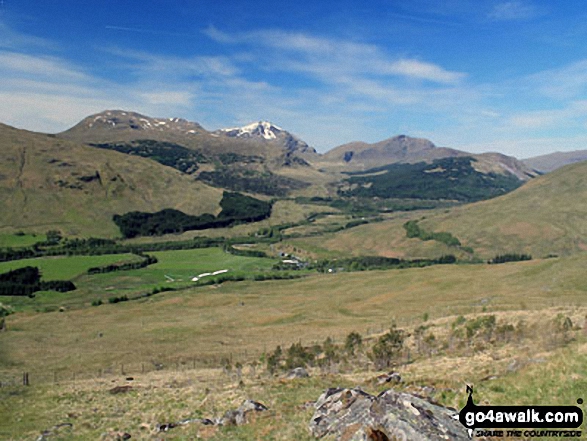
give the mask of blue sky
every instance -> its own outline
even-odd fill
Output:
[[[237,126],[257,120],[269,120],[295,134],[322,152],[355,139],[372,143],[399,134],[428,138],[436,144],[475,152],[498,151],[521,158],[547,153],[587,148],[587,4],[582,1],[419,0],[403,1],[291,1],[175,0],[164,1],[0,0],[0,122],[31,130],[57,132],[66,129],[88,115],[107,109],[133,110],[155,117],[177,116],[198,122],[208,129]]]

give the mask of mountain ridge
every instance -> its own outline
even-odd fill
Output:
[[[538,175],[533,169],[516,158],[499,153],[490,152],[475,154],[447,147],[438,147],[429,139],[398,135],[373,143],[355,141],[335,147],[321,154],[297,136],[266,120],[262,120],[242,126],[209,131],[200,124],[180,118],[152,118],[136,112],[119,110],[107,110],[87,117],[69,129],[55,135],[83,143],[135,141],[142,138],[155,139],[176,143],[189,148],[199,150],[206,154],[233,153],[265,157],[275,166],[292,166],[313,164],[318,168],[334,172],[364,170],[387,164],[400,163],[430,162],[438,158],[473,156],[482,168],[499,173],[511,173],[523,181]]]
[[[587,150],[574,150],[576,151],[562,152],[559,151],[534,157],[528,158],[522,160],[526,165],[542,173],[548,173],[570,164],[587,160]]]

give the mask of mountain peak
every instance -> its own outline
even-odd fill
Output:
[[[284,130],[268,121],[259,121],[240,127],[224,129],[219,130],[226,135],[232,137],[237,137],[256,138],[261,137],[267,140],[277,139],[277,136],[284,131]]]
[[[83,120],[71,130],[97,131],[102,130],[113,130],[120,131],[124,130],[141,131],[171,131],[188,133],[193,134],[204,130],[199,124],[180,118],[152,118],[135,112],[120,110],[107,110],[87,117]]]

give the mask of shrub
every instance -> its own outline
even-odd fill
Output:
[[[356,332],[353,331],[347,335],[345,342],[345,349],[350,355],[354,355],[356,350],[360,347],[362,346],[362,338],[360,334]]]
[[[395,325],[392,325],[389,332],[380,337],[373,347],[370,356],[371,359],[375,364],[378,369],[389,368],[393,363],[395,358],[398,357],[402,350],[405,337],[403,330],[397,329]]]

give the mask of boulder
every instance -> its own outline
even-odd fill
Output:
[[[231,425],[241,425],[247,422],[247,416],[252,412],[261,412],[269,410],[266,406],[261,403],[250,400],[246,400],[235,410],[230,410],[226,412],[222,418],[218,421],[218,425],[224,426]]]
[[[402,393],[389,389],[376,396],[371,395],[357,388],[351,389],[336,388],[325,391],[315,403],[315,411],[309,426],[311,434],[318,439],[328,435],[334,435],[336,439],[348,441],[401,441],[433,441],[442,440],[469,441],[466,429],[454,417],[458,412],[429,402],[423,399],[407,393]]]
[[[248,420],[248,416],[253,412],[261,412],[269,410],[266,406],[261,403],[251,400],[245,400],[237,409],[227,411],[222,418],[213,419],[205,418],[187,419],[177,422],[157,424],[156,429],[157,432],[166,432],[177,427],[187,425],[193,423],[200,423],[207,426],[228,426],[235,425],[237,426],[245,424]]]
[[[403,380],[402,379],[400,374],[392,371],[386,374],[381,375],[376,378],[377,384],[392,383],[399,383]]]
[[[287,376],[285,377],[288,379],[292,379],[307,378],[310,376],[306,369],[302,367],[297,367],[299,368],[295,368],[288,372]]]

